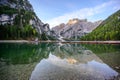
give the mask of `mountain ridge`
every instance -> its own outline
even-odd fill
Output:
[[[81,40],[120,40],[120,10],[117,11],[111,15],[100,24],[97,28],[87,35],[82,37]]]

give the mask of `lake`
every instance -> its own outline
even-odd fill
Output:
[[[67,44],[57,43],[0,43],[0,80],[120,80],[120,44],[81,44],[75,43],[76,44],[71,44],[65,43]]]

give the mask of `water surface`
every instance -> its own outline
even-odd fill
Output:
[[[46,80],[106,80],[104,79],[109,80],[115,79],[113,80],[119,80],[120,78],[120,45],[118,44],[113,45],[113,44],[71,44],[51,43],[40,43],[36,44],[28,43],[0,43],[0,80]]]

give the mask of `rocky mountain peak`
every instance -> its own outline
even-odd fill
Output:
[[[73,18],[74,19],[70,19],[67,24],[68,25],[77,24],[75,23],[83,22],[87,22],[87,19],[83,19]]]
[[[70,25],[77,23],[79,20],[78,18],[73,18],[75,19],[70,19],[67,24]]]
[[[77,37],[80,37],[85,35],[89,33],[97,27],[102,21],[100,20],[101,21],[92,22],[88,22],[87,19],[83,19],[73,18],[75,19],[70,19],[67,24],[63,24],[63,23],[59,25],[52,28],[54,32],[58,35],[60,35],[65,38],[69,39],[74,37],[75,38],[77,39]]]

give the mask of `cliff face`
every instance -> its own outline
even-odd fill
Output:
[[[7,6],[11,8],[19,9],[23,9],[29,11],[33,11],[33,7],[32,6],[29,2],[28,0],[0,0],[0,5],[3,6]]]
[[[1,38],[0,39],[21,39],[32,38],[39,37],[39,39],[44,40],[45,40],[52,39],[50,38],[57,36],[53,34],[51,30],[50,32],[49,24],[45,24],[38,18],[34,12],[32,5],[30,4],[28,0],[0,0],[0,27],[1,29],[0,34]]]
[[[102,21],[98,21],[93,23],[92,22],[88,22],[87,19],[82,19],[82,20],[75,18],[76,19],[69,20],[67,24],[62,23],[62,24],[59,25],[54,27],[53,29],[52,27],[53,32],[54,30],[56,34],[59,35],[63,36],[64,38],[68,38],[68,39],[72,38],[77,39],[77,37],[79,37],[83,36],[88,33],[95,29]]]

